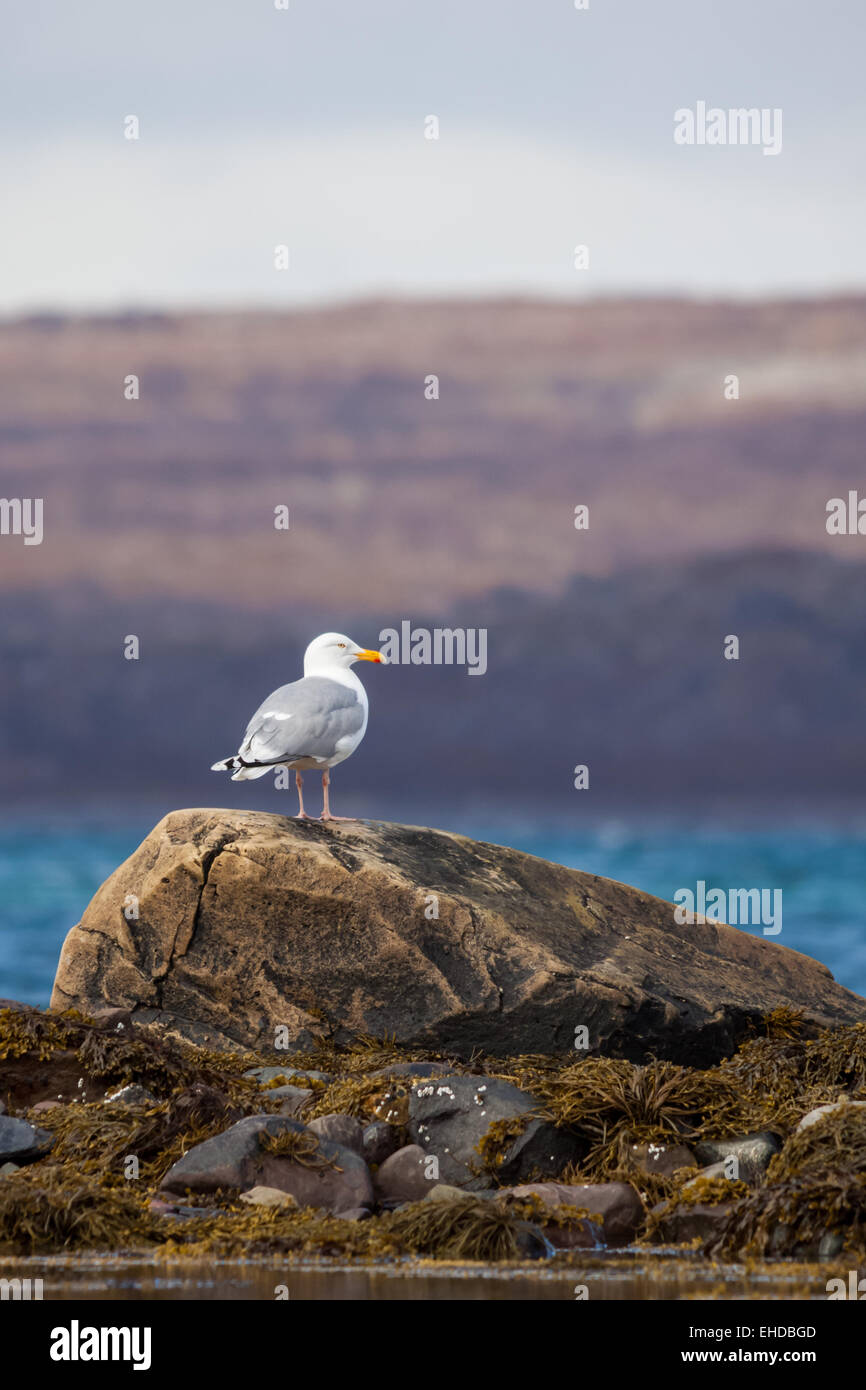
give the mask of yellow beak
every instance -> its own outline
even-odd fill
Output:
[[[364,660],[379,663],[383,663],[383,658],[380,652],[373,650],[362,650],[356,655],[356,660]]]

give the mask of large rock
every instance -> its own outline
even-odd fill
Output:
[[[557,1176],[576,1155],[576,1141],[551,1123],[531,1116],[540,1107],[537,1099],[505,1080],[493,1077],[454,1076],[418,1083],[410,1093],[408,1129],[416,1144],[438,1161],[438,1175],[442,1182],[477,1192],[493,1186],[494,1178],[502,1183]],[[491,1126],[517,1120],[517,1134],[503,1137],[494,1147],[494,1152],[483,1156],[478,1146],[490,1136]]]
[[[165,1193],[212,1192],[221,1188],[239,1188],[244,1191],[265,1187],[289,1193],[299,1205],[323,1208],[334,1212],[373,1204],[373,1190],[369,1171],[364,1160],[352,1150],[313,1135],[298,1121],[276,1116],[259,1115],[246,1117],[221,1134],[194,1146],[173,1165],[162,1180],[161,1189]],[[268,1151],[261,1145],[259,1136],[263,1132],[275,1139],[290,1132],[316,1140],[316,1153],[300,1161]]]
[[[31,1126],[26,1120],[2,1115],[0,1119],[0,1162],[13,1161],[19,1165],[36,1160],[48,1153],[54,1143],[53,1135],[38,1126]]]
[[[281,1040],[303,1044],[327,1022],[338,1037],[362,1032],[468,1055],[477,1047],[495,1054],[571,1050],[578,1026],[588,1028],[590,1049],[641,1061],[651,1054],[700,1066],[730,1054],[753,1020],[784,1004],[825,1025],[866,1019],[866,1002],[835,983],[827,968],[770,940],[715,923],[677,924],[672,905],[621,884],[449,833],[382,823],[320,824],[251,811],[187,810],[169,814],[100,889],[64,944],[51,1000],[54,1007],[128,1007],[137,1019],[161,1019],[195,1041],[272,1048],[278,1026],[287,1029]]]
[[[560,1205],[582,1209],[603,1228],[604,1244],[621,1245],[631,1241],[644,1221],[645,1213],[638,1193],[630,1183],[618,1182],[591,1184],[567,1184],[552,1182],[543,1182],[522,1185],[510,1189],[511,1195],[518,1198],[537,1196],[548,1206]]]

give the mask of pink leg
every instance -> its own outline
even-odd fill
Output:
[[[325,770],[322,775],[323,797],[323,809],[321,820],[326,821],[345,821],[353,818],[348,817],[336,816],[331,813],[329,805],[329,786],[330,780],[329,771]]]
[[[296,771],[296,784],[299,800],[299,811],[295,818],[310,818],[305,812],[303,803],[302,782],[301,773]]]

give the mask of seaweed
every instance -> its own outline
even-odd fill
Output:
[[[329,1157],[322,1151],[318,1135],[307,1129],[298,1130],[288,1128],[276,1134],[263,1130],[258,1133],[259,1148],[265,1153],[274,1156],[282,1157],[308,1168],[332,1168],[339,1172],[344,1171],[338,1167],[335,1157]]]
[[[799,1038],[806,1031],[807,1024],[803,1011],[786,1006],[780,1006],[769,1012],[759,1021],[765,1036],[774,1040],[787,1040]]]
[[[442,1053],[399,1044],[390,1036],[376,1037],[359,1033],[350,1042],[339,1043],[329,1036],[314,1035],[314,1046],[309,1049],[281,1055],[291,1062],[291,1069],[303,1074],[307,1070],[317,1070],[350,1076],[372,1072],[393,1064],[425,1060],[443,1062],[443,1068],[449,1067],[454,1060]],[[267,1063],[273,1065],[273,1057]]]
[[[337,1256],[356,1260],[393,1258],[404,1252],[397,1239],[388,1233],[387,1216],[359,1222],[335,1216],[317,1209],[242,1205],[232,1206],[181,1225],[175,1222],[165,1241],[156,1250],[157,1257],[168,1259],[222,1258],[240,1255],[245,1257],[281,1254],[321,1257]]]
[[[34,1010],[15,1010],[7,1008],[0,1010],[0,1060],[16,1059],[34,1053],[40,1061],[46,1061],[57,1051],[65,1051],[78,1046],[81,1036],[81,1026],[91,1022],[77,1011],[72,1010],[60,1015],[41,1013]]]
[[[242,1112],[229,1104],[225,1097],[198,1083],[183,1090],[166,1103],[143,1109],[104,1103],[56,1105],[39,1116],[40,1121],[55,1137],[55,1146],[41,1164],[50,1167],[72,1163],[82,1173],[100,1176],[108,1188],[126,1183],[123,1161],[132,1156],[138,1160],[140,1181],[156,1182],[187,1149],[223,1131],[241,1117]]]
[[[866,1257],[866,1175],[849,1173],[825,1178],[807,1177],[762,1188],[742,1200],[730,1214],[721,1235],[706,1244],[704,1252],[715,1257],[747,1254],[757,1256],[797,1256],[806,1252],[813,1257],[817,1255],[822,1238],[828,1234],[842,1237],[845,1251],[861,1259]]]
[[[640,1067],[620,1059],[586,1058],[544,1081],[539,1090],[556,1124],[585,1141],[585,1157],[569,1169],[571,1178],[608,1178],[621,1169],[623,1158],[621,1142],[667,1142],[689,1138],[700,1132],[702,1117],[710,1108],[733,1095],[733,1085],[721,1077],[685,1068],[666,1061],[655,1061]]]
[[[403,1248],[414,1254],[443,1259],[490,1261],[513,1260],[519,1255],[518,1237],[523,1223],[519,1210],[487,1199],[468,1196],[447,1200],[425,1200],[407,1205],[392,1213],[388,1225],[389,1234],[397,1239]]]
[[[808,1043],[804,1071],[806,1084],[831,1087],[841,1087],[853,1092],[866,1089],[866,1022],[847,1027],[826,1030]]]
[[[858,1024],[825,1031],[814,1038],[755,1038],[742,1044],[735,1055],[703,1076],[724,1079],[729,1083],[728,1094],[708,1112],[708,1122],[702,1127],[702,1137],[723,1137],[727,1134],[771,1128],[783,1136],[792,1130],[807,1111],[847,1096],[852,1099],[862,1090],[866,1099],[866,1025]]]
[[[96,1179],[85,1175],[74,1177],[51,1168],[38,1171],[25,1170],[7,1177],[0,1182],[0,1251],[23,1255],[66,1249],[110,1249],[114,1251],[156,1244],[163,1238],[158,1220],[149,1213],[141,1198],[127,1189],[108,1189]]]
[[[336,1079],[313,1097],[304,1111],[311,1118],[331,1113],[347,1114],[363,1121],[384,1120],[399,1127],[407,1124],[410,1086],[399,1080],[353,1074]]]
[[[480,1171],[495,1176],[509,1155],[515,1143],[524,1133],[531,1120],[536,1117],[546,1118],[543,1113],[532,1111],[492,1122],[475,1148],[481,1158]]]
[[[73,1053],[85,1076],[108,1087],[135,1081],[162,1094],[199,1082],[239,1095],[254,1095],[256,1084],[241,1073],[262,1061],[256,1054],[223,1053],[197,1047],[164,1033],[157,1025],[125,1024],[122,1029],[88,1018],[73,1009],[57,1013],[0,1009],[0,1061],[30,1057],[37,1063],[48,1063],[61,1054],[66,1057]]]
[[[636,1162],[633,1152],[635,1141],[633,1134],[627,1130],[622,1130],[619,1135],[615,1152],[611,1157],[611,1162],[605,1174],[605,1181],[628,1182],[636,1189],[647,1213],[659,1202],[669,1199],[683,1183],[694,1177],[697,1171],[695,1166],[685,1166],[671,1175],[648,1171]],[[669,1143],[673,1136],[661,1135],[658,1142]],[[651,1143],[656,1141],[644,1138],[640,1143]],[[574,1164],[567,1171],[574,1171]]]
[[[640,1238],[643,1243],[651,1244],[665,1238],[661,1233],[665,1220],[675,1211],[694,1206],[711,1207],[739,1203],[750,1196],[750,1190],[745,1182],[718,1177],[689,1176],[688,1171],[682,1170],[674,1178],[668,1181],[668,1191],[664,1199],[648,1211],[644,1230]]]
[[[332,1082],[314,1081],[305,1114],[348,1113],[363,1121],[384,1118],[404,1134],[413,1080],[370,1075],[394,1062],[433,1061],[447,1070],[506,1078],[535,1098],[532,1110],[492,1125],[477,1147],[483,1171],[498,1178],[506,1155],[532,1116],[543,1116],[573,1136],[576,1156],[559,1181],[623,1180],[634,1184],[649,1212],[648,1233],[658,1226],[652,1206],[668,1212],[694,1204],[733,1203],[715,1252],[794,1255],[815,1248],[828,1233],[856,1252],[866,1244],[866,1111],[846,1104],[801,1131],[796,1128],[805,1112],[828,1102],[866,1099],[866,1024],[817,1031],[795,1011],[782,1009],[769,1014],[732,1057],[704,1071],[655,1060],[641,1066],[619,1059],[530,1054],[503,1059],[476,1052],[469,1061],[365,1036],[346,1043],[319,1036],[309,1051],[279,1055],[287,1077],[313,1069],[331,1072]],[[47,1088],[31,1079],[50,1074],[51,1062],[70,1090],[83,1078],[88,1089],[137,1080],[163,1098],[140,1107],[84,1100],[90,1089],[33,1117],[56,1138],[49,1154],[0,1182],[0,1245],[22,1253],[58,1249],[157,1249],[166,1256],[274,1253],[335,1254],[356,1260],[401,1258],[510,1260],[525,1247],[525,1224],[566,1227],[584,1221],[589,1213],[532,1199],[472,1195],[418,1203],[352,1223],[319,1211],[249,1206],[228,1190],[194,1199],[203,1213],[191,1219],[156,1214],[147,1204],[169,1166],[191,1147],[223,1131],[245,1114],[263,1113],[273,1092],[242,1072],[274,1062],[273,1055],[212,1051],[167,1034],[156,1025],[102,1023],[74,1011],[1,1010],[0,1059],[8,1059],[13,1113],[15,1084],[25,1099]],[[756,1190],[722,1179],[693,1181],[693,1169],[669,1177],[638,1170],[631,1145],[721,1139],[769,1127],[785,1141]],[[315,1135],[289,1125],[280,1136],[260,1135],[260,1149],[312,1167],[331,1166]],[[127,1178],[128,1158],[136,1157],[138,1181]]]
[[[772,1158],[767,1173],[768,1183],[782,1183],[799,1179],[826,1176],[842,1177],[851,1173],[866,1173],[866,1109],[856,1105],[844,1105],[840,1108],[825,1114],[805,1128],[795,1132],[787,1139],[781,1151]]]

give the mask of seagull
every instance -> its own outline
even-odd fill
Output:
[[[278,688],[262,704],[248,724],[238,753],[212,765],[211,771],[232,771],[232,781],[260,778],[272,768],[281,767],[294,770],[299,800],[298,818],[311,819],[304,810],[302,771],[322,769],[323,821],[352,819],[331,814],[329,803],[330,768],[347,759],[359,745],[367,728],[368,700],[364,686],[350,667],[359,660],[387,664],[387,658],[375,650],[364,649],[343,634],[330,632],[317,636],[305,650],[303,678]]]

